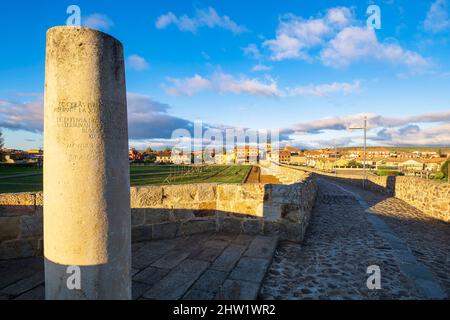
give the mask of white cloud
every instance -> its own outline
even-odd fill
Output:
[[[149,68],[149,65],[147,61],[142,57],[138,55],[134,54],[135,55],[131,55],[127,58],[126,65],[132,69],[139,71],[141,71],[145,70]]]
[[[256,72],[261,71],[269,71],[273,68],[270,66],[268,66],[260,63],[256,65],[252,68],[252,71]]]
[[[271,59],[278,61],[288,59],[301,59],[311,62],[318,58],[324,65],[338,68],[345,67],[354,62],[372,60],[385,61],[411,68],[423,68],[432,65],[428,60],[416,52],[405,49],[396,43],[380,42],[374,30],[361,26],[361,22],[356,21],[351,10],[344,7],[337,7],[326,10],[325,15],[305,19],[289,13],[281,18],[276,31],[276,38],[264,41],[262,45],[271,51]]]
[[[400,45],[393,43],[380,43],[378,40],[374,30],[363,27],[347,27],[340,31],[328,44],[320,53],[320,59],[325,65],[333,67],[344,67],[356,61],[374,59],[388,61],[392,63],[405,65],[409,67],[426,67],[431,63],[419,54],[415,52],[403,49]]]
[[[427,13],[426,18],[423,24],[424,29],[429,32],[436,33],[448,30],[450,28],[450,24],[449,11],[446,0],[436,0],[431,6]]]
[[[108,31],[114,24],[112,20],[107,16],[103,14],[96,14],[98,13],[87,16],[86,18],[83,18],[82,22],[83,26],[93,29],[105,31]]]
[[[315,96],[322,97],[327,96],[331,94],[340,93],[347,95],[356,92],[360,90],[360,81],[356,81],[352,83],[340,82],[336,82],[328,84],[301,86],[293,88],[287,90],[287,94],[291,96]]]
[[[328,10],[324,17],[312,18],[306,19],[290,14],[281,17],[276,33],[276,38],[271,40],[264,41],[263,46],[268,47],[272,53],[271,58],[274,60],[280,60],[296,58],[303,59],[309,59],[308,50],[324,43],[326,37],[332,34],[336,28],[341,28],[349,24],[352,20],[352,13],[348,8],[342,7],[336,7]]]
[[[221,28],[230,31],[235,34],[239,34],[247,31],[246,26],[239,25],[227,16],[220,16],[213,7],[208,7],[210,8],[196,10],[195,16],[191,17],[184,15],[177,17],[173,12],[169,12],[158,17],[155,23],[156,28],[163,29],[173,24],[178,27],[178,29],[182,31],[195,33],[198,29],[203,27],[214,28]]]
[[[250,44],[246,47],[242,48],[243,51],[245,55],[249,56],[255,59],[260,59],[262,55],[261,54],[256,44]]]
[[[207,90],[211,88],[211,82],[207,79],[197,74],[192,77],[183,79],[171,78],[167,79],[172,83],[171,87],[166,88],[166,92],[171,95],[178,96],[184,95],[191,96],[199,92]]]
[[[275,81],[271,80],[263,81],[253,78],[249,78],[243,75],[237,78],[229,74],[220,71],[215,73],[208,79],[197,74],[192,77],[183,79],[169,78],[167,79],[173,84],[166,88],[166,92],[171,95],[185,95],[190,96],[203,91],[212,91],[220,93],[232,93],[237,94],[244,93],[265,96],[279,96],[280,94]]]

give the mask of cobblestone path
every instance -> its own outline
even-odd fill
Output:
[[[449,291],[449,272],[450,232],[448,224],[428,218],[422,213],[398,199],[382,197],[355,187],[319,179],[319,191],[311,221],[303,245],[287,242],[281,242],[261,289],[260,298],[265,299],[410,299],[447,298]],[[369,276],[366,268],[372,265],[379,265],[381,273],[381,290],[369,290],[366,283]]]

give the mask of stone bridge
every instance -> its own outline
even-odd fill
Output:
[[[132,208],[133,234],[132,259],[133,299],[448,299],[450,292],[450,227],[445,218],[448,213],[449,185],[445,184],[427,187],[429,200],[439,204],[440,211],[420,210],[410,198],[404,201],[381,189],[371,188],[362,189],[355,180],[275,166],[263,167],[262,171],[276,175],[284,185],[198,185],[132,189]],[[0,299],[44,299],[43,263],[40,254],[42,231],[42,198],[40,194],[21,194],[17,195],[1,195],[0,201]],[[369,276],[368,267],[379,267],[380,288],[369,289],[367,284]],[[406,185],[419,185],[408,180]],[[405,194],[405,186],[398,186]]]

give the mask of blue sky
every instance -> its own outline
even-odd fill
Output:
[[[361,132],[350,132],[347,127],[361,122],[363,115],[369,115],[370,145],[450,145],[450,32],[450,0],[416,1],[381,0],[377,1],[271,1],[146,1],[130,0],[125,2],[96,0],[78,1],[43,1],[3,1],[0,5],[3,50],[0,50],[0,122],[7,147],[28,149],[42,146],[42,102],[45,55],[45,33],[48,28],[66,23],[68,6],[74,4],[80,6],[83,25],[109,33],[119,39],[125,47],[130,133],[130,145],[138,147],[152,146],[161,147],[172,144],[171,133],[176,128],[190,127],[192,121],[199,120],[212,127],[278,128],[289,144],[307,147],[326,147],[334,145],[361,145]],[[366,27],[367,7],[375,3],[381,10],[381,29],[373,30]]]

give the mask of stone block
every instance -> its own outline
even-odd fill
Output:
[[[143,225],[139,226],[136,226],[132,228],[132,242],[134,243],[139,242],[148,241],[152,240],[152,226],[150,225]]]
[[[145,209],[139,208],[133,208],[135,209],[131,209],[131,223],[132,227],[136,226],[143,225],[145,221]]]
[[[193,203],[196,197],[197,191],[197,185],[172,185],[170,186],[163,186],[163,201],[166,205],[170,203],[170,204],[174,205],[182,203],[188,204]]]
[[[230,279],[225,281],[223,285],[220,289],[215,298],[219,300],[256,300],[259,294],[260,284],[252,282],[239,280],[234,280]]]
[[[38,239],[20,239],[18,240],[14,240],[4,241],[0,243],[0,260],[13,259],[20,258],[31,257],[39,255],[38,246]]]
[[[262,224],[261,226],[262,221],[258,219],[245,219],[242,224],[242,229],[243,233],[250,235],[257,235],[262,233]]]
[[[163,191],[162,187],[156,186],[158,187],[134,187],[130,189],[131,201],[131,208],[142,208],[157,207],[161,206],[162,202],[163,195]]]
[[[181,225],[181,234],[186,235],[190,235],[199,233],[210,232],[215,231],[216,227],[215,221],[212,219],[208,219],[206,220],[194,220],[183,222]]]
[[[172,238],[177,236],[180,235],[180,223],[176,222],[166,222],[168,223],[164,223],[154,224],[152,225],[153,229],[153,239],[157,240],[160,239]]]
[[[20,234],[20,218],[18,217],[0,217],[0,241],[10,240],[19,238]]]
[[[219,231],[233,233],[238,233],[242,232],[242,219],[237,218],[233,218],[229,217],[231,218],[219,218],[218,221],[218,227]]]
[[[153,224],[167,222],[174,220],[173,218],[172,211],[169,209],[155,208],[146,208],[145,211],[145,224]]]
[[[172,211],[173,219],[176,221],[180,221],[189,220],[195,218],[194,211],[190,209],[173,209]]]
[[[271,259],[275,251],[279,239],[275,236],[270,237],[266,236],[256,236],[250,244],[248,248],[244,254],[244,256],[250,257],[259,258]]]
[[[216,196],[216,185],[212,184],[198,184],[198,189],[197,196],[196,200],[200,202],[214,202],[215,204]]]
[[[184,296],[187,291],[206,269],[208,266],[208,262],[188,259],[186,259],[173,269],[170,273],[157,283],[148,291],[144,294],[144,298],[162,300],[174,300],[179,299]]]
[[[21,218],[20,216],[21,224],[21,238],[36,237],[42,237],[43,233],[43,219],[42,217],[34,216],[22,216]]]
[[[218,185],[217,188],[218,197],[218,201],[222,202],[223,201],[233,201],[236,199],[237,189],[237,185]]]
[[[227,274],[228,273],[220,271],[207,269],[201,276],[197,281],[193,284],[192,289],[202,291],[214,293],[217,293],[218,290],[225,280],[227,276]]]
[[[155,267],[150,266],[141,271],[133,277],[133,281],[136,281],[144,283],[148,285],[152,286],[159,281],[170,272],[169,271],[168,269],[157,268]]]
[[[231,271],[234,267],[242,255],[246,248],[247,247],[243,245],[231,244],[225,249],[219,257],[215,260],[210,268],[215,270],[227,272]]]
[[[257,283],[260,283],[263,279],[267,270],[269,265],[269,261],[268,259],[248,257],[242,257],[239,261],[237,265],[231,273],[229,278],[235,280],[240,280],[249,281]]]

